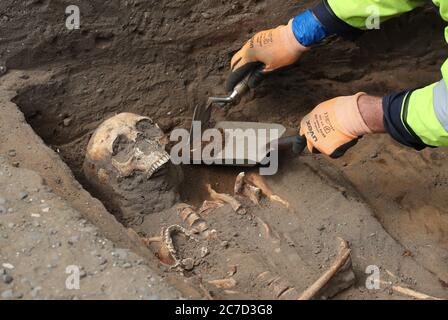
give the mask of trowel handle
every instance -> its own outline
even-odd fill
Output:
[[[292,150],[293,154],[299,155],[303,152],[307,145],[307,141],[306,138],[299,135],[295,135],[293,136],[285,137],[278,139],[277,143],[278,147],[277,146],[278,150]]]
[[[242,80],[234,87],[232,92],[229,96],[225,97],[209,97],[208,104],[216,104],[219,106],[224,107],[230,105],[235,105],[239,103],[242,97],[248,93],[251,89],[249,83],[252,76],[255,76],[256,82],[260,82],[262,78],[261,67],[257,68],[251,72]]]
[[[250,73],[240,82],[235,86],[233,93],[234,95],[235,93],[238,98],[244,97],[243,96],[250,91],[249,82],[250,76],[251,78],[252,73]]]
[[[256,83],[260,83],[263,77],[262,73],[260,72],[263,70],[265,66],[261,65],[248,74],[244,79],[235,86],[234,91],[235,92],[237,92],[239,97],[241,97],[245,95],[251,89],[249,83],[249,79],[253,76],[254,76],[256,80],[255,81]]]

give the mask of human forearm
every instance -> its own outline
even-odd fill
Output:
[[[374,133],[385,133],[386,131],[384,125],[384,115],[382,102],[382,98],[368,95],[362,95],[358,100],[359,111],[365,123],[370,129]]]

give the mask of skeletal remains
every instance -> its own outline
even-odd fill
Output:
[[[129,113],[122,113],[107,120],[101,124],[90,139],[83,168],[87,179],[97,192],[97,196],[103,200],[122,223],[129,227],[131,237],[139,239],[154,251],[161,263],[173,269],[192,272],[203,261],[207,260],[211,249],[205,244],[219,241],[219,230],[213,229],[208,220],[216,210],[229,204],[237,217],[243,218],[247,216],[261,227],[261,234],[268,240],[269,246],[278,247],[282,240],[280,235],[263,219],[250,213],[245,203],[250,203],[254,208],[261,206],[263,197],[288,209],[290,204],[271,190],[259,175],[240,173],[236,179],[233,195],[216,192],[211,185],[206,185],[210,200],[205,201],[201,208],[197,210],[188,204],[179,203],[178,188],[182,180],[181,168],[173,165],[167,152],[165,136],[161,129],[149,118]],[[254,285],[267,289],[273,299],[313,299],[337,273],[348,266],[351,273],[350,252],[347,247],[341,259],[337,260],[326,274],[301,295],[288,278],[280,275],[266,265],[255,268],[244,268],[244,263],[250,260],[254,266],[260,258],[247,256],[244,251],[234,250],[231,257],[226,256],[221,252],[213,252],[214,256],[221,254],[221,264],[214,267],[223,269],[222,278],[206,279],[205,283],[199,284],[205,296],[211,297],[204,285],[209,285],[230,294],[238,293],[239,280],[244,279],[254,281]],[[139,235],[134,229],[141,225],[146,217],[174,208],[177,212],[176,222],[170,225],[159,225],[160,235],[146,238]],[[180,256],[174,237],[184,237],[184,241],[192,241],[199,244],[200,251],[197,258]],[[235,264],[226,266],[224,262],[233,257],[239,265],[238,269]]]
[[[184,234],[187,238],[197,242],[200,241],[194,237],[192,233],[181,226],[177,225],[172,225],[165,230],[164,235],[164,243],[174,261],[173,266],[172,264],[171,269],[187,269],[185,270],[191,269],[187,265],[187,261],[192,260],[189,258],[181,259],[178,255],[177,251],[174,245],[173,236],[176,234]],[[193,263],[194,266],[194,260]]]
[[[277,229],[253,210],[247,204],[261,208],[264,199],[291,211],[288,201],[275,194],[259,175],[240,173],[236,178],[233,195],[216,192],[210,184],[206,186],[209,197],[198,210],[190,205],[179,202],[178,188],[182,180],[182,169],[171,164],[169,155],[166,150],[166,142],[164,132],[151,119],[130,113],[122,113],[107,120],[98,127],[89,142],[83,168],[86,178],[96,191],[98,196],[128,229],[130,237],[141,242],[153,251],[162,264],[179,271],[195,274],[195,268],[207,261],[205,270],[211,267],[208,259],[210,255],[219,256],[213,267],[219,271],[220,277],[199,280],[198,287],[205,298],[214,298],[207,286],[220,290],[225,294],[234,296],[240,294],[239,289],[245,290],[249,287],[274,299],[299,299],[304,300],[324,297],[330,298],[353,284],[355,280],[351,262],[350,250],[347,242],[341,239],[338,253],[329,267],[317,280],[304,288],[302,293],[295,287],[292,275],[286,274],[280,275],[271,265],[280,261],[276,257],[282,254],[282,244],[286,243],[284,264],[279,268],[286,268],[289,260],[302,260],[300,255],[287,247],[295,247],[294,241],[287,233]],[[207,244],[219,241],[219,226],[209,224],[216,210],[228,204],[236,215],[231,223],[238,227],[236,217],[242,218],[247,217],[260,227],[260,237],[264,237],[265,253],[247,253],[243,240],[239,240],[236,247],[229,251],[217,250],[211,251]],[[159,224],[155,226],[160,232],[159,236],[147,237],[141,236],[141,226],[145,218],[157,213],[164,214],[166,210],[171,210],[175,207],[177,221],[167,225]],[[196,256],[181,256],[174,237],[184,237],[184,241],[192,241],[199,248]],[[417,299],[437,299],[437,298],[392,284],[386,283],[394,292]],[[251,283],[244,288],[237,288],[244,281]],[[207,278],[207,274],[199,274],[199,279]],[[240,229],[243,234],[248,229]],[[267,263],[263,263],[265,259],[271,260]]]
[[[179,196],[177,190],[182,179],[181,168],[171,165],[169,155],[165,149],[166,144],[165,137],[161,129],[149,118],[140,116],[130,113],[122,113],[107,120],[99,126],[91,138],[87,150],[83,168],[86,177],[89,182],[99,194],[97,195],[121,221],[127,225],[140,224],[144,216],[156,212],[172,207],[177,201]]]

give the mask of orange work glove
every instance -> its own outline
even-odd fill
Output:
[[[366,124],[359,110],[358,103],[358,98],[366,93],[359,93],[353,96],[348,96],[338,97],[324,102],[319,105],[313,110],[302,120],[300,130],[300,135],[306,137],[309,151],[315,153],[322,153],[333,158],[338,158],[344,155],[346,151],[357,143],[359,138],[368,133],[373,133]]]
[[[227,82],[227,90],[230,91],[249,74],[254,72],[249,81],[249,87],[255,87],[264,74],[292,64],[298,60],[302,54],[309,49],[301,45],[294,35],[292,27],[292,20],[290,20],[287,26],[283,25],[276,28],[260,32],[254,35],[233,57],[231,61],[231,73]],[[258,70],[258,72],[253,71]]]

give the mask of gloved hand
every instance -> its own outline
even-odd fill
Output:
[[[283,25],[276,28],[260,32],[253,36],[233,57],[231,61],[231,73],[227,82],[227,91],[232,91],[236,85],[244,79],[249,73],[254,72],[249,81],[249,86],[252,88],[256,86],[264,74],[289,65],[297,61],[308,48],[301,45],[294,35],[292,27],[292,19],[287,26]]]
[[[338,158],[344,155],[346,151],[357,143],[359,138],[365,134],[372,133],[371,129],[367,126],[359,110],[358,101],[361,96],[365,95],[365,93],[359,93],[353,96],[348,96],[338,97],[324,102],[319,105],[313,110],[302,120],[300,130],[300,135],[306,137],[309,151],[315,153],[322,153],[333,158]]]

